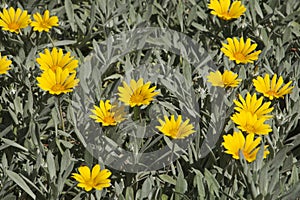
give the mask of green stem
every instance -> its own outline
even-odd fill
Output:
[[[63,115],[62,108],[60,96],[58,96],[58,103],[59,113],[61,121],[62,130],[65,132],[65,129]]]
[[[133,109],[134,115],[134,121],[137,121],[139,117],[140,112],[140,108],[137,106],[136,105]]]
[[[37,47],[39,44],[39,40],[40,36],[39,38],[40,34],[39,32],[36,32],[36,36],[35,41]]]
[[[168,167],[167,172],[170,170],[171,165],[173,161],[173,158],[175,146],[175,142],[173,142],[171,152],[170,162]]]
[[[49,33],[47,33],[47,35],[52,44],[53,47],[55,47],[54,41],[52,39]]]

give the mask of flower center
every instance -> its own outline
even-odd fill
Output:
[[[109,115],[110,116],[105,116],[103,120],[105,123],[110,124],[114,124],[115,122],[115,120],[113,116]]]
[[[56,85],[52,86],[51,90],[56,91],[54,92],[61,91],[65,90],[65,87],[63,85],[59,84],[54,84]]]
[[[221,13],[222,17],[221,18],[225,20],[231,19],[231,15],[230,17],[229,12],[226,11]]]
[[[8,26],[8,28],[12,30],[16,30],[20,29],[20,25],[16,23],[9,23]]]
[[[46,21],[42,21],[40,24],[41,27],[44,28],[48,28],[49,27],[49,23]]]
[[[255,127],[252,125],[246,124],[245,129],[246,129],[248,133],[255,133],[256,131]]]
[[[144,100],[144,96],[140,94],[133,94],[130,99],[131,104],[132,103],[141,104],[143,101]]]
[[[237,54],[236,52],[234,56],[237,60],[241,61],[245,61],[246,59],[245,55],[239,52],[237,52]]]
[[[266,92],[269,96],[275,96],[276,95],[276,91],[270,90]]]
[[[178,133],[178,128],[172,128],[174,129],[170,129],[169,132],[171,136],[176,137]]]
[[[55,70],[60,66],[55,65],[54,65],[50,67],[53,72],[57,71]]]
[[[248,160],[250,157],[249,153],[246,151],[242,150],[242,152],[246,160]]]

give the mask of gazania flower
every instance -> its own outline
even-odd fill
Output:
[[[162,121],[160,118],[159,121],[161,126],[157,126],[156,128],[165,135],[168,136],[169,136],[174,139],[182,139],[186,137],[195,132],[194,127],[192,124],[189,124],[189,119],[188,119],[182,123],[182,117],[183,116],[179,115],[177,120],[176,121],[174,115],[171,115],[171,119],[169,120],[170,119],[166,116],[164,116],[165,121]]]
[[[250,134],[253,133],[263,135],[265,135],[272,131],[272,130],[269,124],[264,124],[265,120],[265,118],[260,118],[258,119],[256,114],[253,115],[249,112],[242,111],[239,113],[235,113],[231,118],[235,124],[237,124],[239,129],[246,132]]]
[[[47,49],[45,49],[45,54],[41,53],[39,53],[40,58],[37,58],[36,60],[40,66],[40,68],[45,71],[49,70],[50,68],[53,72],[54,71],[58,68],[62,68],[63,70],[67,68],[71,73],[75,72],[75,68],[79,67],[78,66],[78,60],[74,59],[74,57],[70,57],[70,53],[71,54],[69,51],[66,55],[63,55],[63,53],[62,49],[53,48],[51,52]]]
[[[78,84],[79,80],[80,79],[75,79],[76,73],[74,73],[70,74],[68,69],[66,69],[62,70],[61,68],[57,68],[57,69],[54,73],[52,70],[48,70],[43,73],[42,73],[41,77],[36,78],[38,82],[38,86],[42,89],[49,92],[50,94],[54,94],[58,95],[62,93],[65,93],[72,92],[73,88]]]
[[[105,101],[105,103],[102,99],[99,104],[99,107],[95,105],[94,106],[94,110],[92,110],[92,111],[94,115],[90,115],[90,116],[93,120],[94,118],[96,122],[102,123],[102,126],[114,126],[125,119],[124,116],[125,116],[124,107],[119,107],[115,104],[111,105],[110,101],[108,100]]]
[[[274,74],[274,75],[271,81],[270,82],[270,78],[269,74],[266,74],[264,78],[263,78],[260,76],[253,80],[253,83],[256,89],[256,91],[261,93],[266,97],[267,97],[271,100],[274,98],[284,98],[284,95],[291,93],[291,92],[294,87],[289,87],[292,83],[292,81],[289,82],[285,85],[283,85],[284,82],[282,76],[279,77],[278,82],[277,81],[277,74]]]
[[[78,182],[77,186],[85,189],[87,192],[92,190],[93,188],[97,190],[102,190],[102,189],[110,186],[111,184],[110,185],[111,180],[109,179],[107,179],[111,176],[111,172],[107,169],[105,169],[101,170],[99,164],[96,164],[92,169],[92,171],[90,171],[89,167],[85,166],[82,166],[78,168],[79,174],[77,173],[72,173],[72,178],[74,178]]]
[[[29,25],[30,21],[30,15],[27,14],[27,11],[23,11],[19,8],[17,8],[16,12],[15,10],[13,7],[10,7],[8,11],[5,7],[3,10],[3,12],[0,12],[0,26],[1,26],[3,30],[17,33],[18,34],[20,30],[20,29],[25,28]]]
[[[241,4],[241,1],[235,1],[230,5],[230,0],[211,0],[209,5],[208,6],[209,9],[212,9],[211,14],[215,15],[224,20],[229,20],[237,18],[239,18],[246,10],[245,6]]]
[[[5,56],[1,57],[1,52],[0,55],[0,74],[4,74],[10,69],[9,64],[10,66],[12,62],[11,60],[7,60],[7,56]]]
[[[54,26],[58,26],[58,18],[59,17],[55,16],[50,17],[49,12],[49,10],[46,10],[43,16],[39,13],[34,14],[33,17],[35,21],[31,22],[31,26],[32,26],[34,31],[36,31],[43,32],[41,31],[49,32],[49,29],[53,27]]]
[[[213,86],[225,87],[226,88],[233,87],[237,87],[238,85],[241,81],[241,79],[237,79],[238,75],[230,71],[227,70],[226,69],[222,75],[220,71],[212,72],[210,72],[210,74],[211,75],[207,76],[208,80],[208,82],[211,82]]]
[[[151,82],[143,83],[143,78],[140,78],[136,83],[135,79],[130,81],[130,87],[124,80],[123,83],[123,87],[118,87],[119,94],[119,100],[123,102],[127,105],[130,105],[131,107],[145,105],[149,105],[154,98],[153,97],[160,93],[158,92],[154,92],[156,86],[150,87]]]
[[[240,94],[239,96],[239,100],[241,101],[235,100],[234,99],[235,106],[236,104],[235,110],[239,112],[245,111],[246,112],[250,112],[252,115],[256,114],[258,119],[261,118],[267,119],[272,118],[272,115],[267,115],[275,108],[271,107],[272,108],[269,107],[271,103],[271,102],[262,103],[263,101],[263,97],[260,97],[258,100],[255,93],[252,97],[248,91],[246,98],[245,100]]]
[[[256,157],[259,150],[259,147],[257,147],[260,143],[261,142],[261,138],[259,137],[254,140],[254,134],[248,134],[245,139],[244,135],[240,132],[234,132],[233,135],[228,134],[223,136],[224,141],[222,144],[225,148],[226,149],[225,153],[230,154],[231,154],[234,159],[238,159],[240,158],[239,153],[240,151],[242,153],[245,159],[249,162],[256,160]],[[269,153],[268,149],[266,151],[267,146],[265,146],[264,155],[264,159]]]
[[[222,43],[223,47],[222,46],[221,50],[230,60],[234,60],[237,64],[242,63],[244,64],[249,63],[254,63],[252,62],[258,60],[258,56],[261,52],[261,50],[260,50],[253,52],[256,48],[257,46],[257,44],[251,44],[251,40],[248,38],[245,44],[243,37],[242,38],[241,36],[240,41],[236,38],[227,38],[228,44]]]

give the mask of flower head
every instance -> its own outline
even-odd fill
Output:
[[[90,115],[90,116],[93,120],[94,118],[96,122],[102,123],[102,126],[114,126],[125,119],[124,116],[125,116],[124,107],[120,107],[115,104],[112,105],[109,100],[106,100],[105,103],[102,99],[99,104],[99,107],[95,105],[94,104],[94,108],[92,111],[94,115]]]
[[[53,72],[54,71],[58,68],[62,68],[63,70],[67,68],[71,73],[76,71],[75,70],[78,66],[78,60],[74,59],[74,57],[70,57],[70,52],[64,55],[62,49],[53,48],[51,52],[47,49],[45,49],[45,54],[41,53],[39,53],[40,58],[37,58],[36,60],[42,70],[46,71],[50,68]]]
[[[272,130],[269,124],[264,124],[265,120],[264,118],[260,118],[258,119],[256,114],[253,115],[249,112],[242,111],[239,113],[235,113],[231,118],[235,124],[237,124],[239,129],[246,132],[250,134],[253,133],[258,134],[265,135],[272,131]]]
[[[31,26],[32,26],[34,31],[38,31],[41,32],[43,31],[48,32],[50,31],[48,30],[54,26],[58,26],[58,18],[59,17],[55,16],[50,17],[49,10],[46,10],[43,16],[39,13],[34,14],[33,17],[35,21],[31,22]]]
[[[7,60],[7,56],[5,56],[1,57],[1,52],[0,55],[0,74],[4,74],[10,69],[9,64],[10,66],[12,62],[11,60]]]
[[[282,76],[279,77],[278,82],[277,81],[277,74],[274,74],[274,75],[271,81],[270,78],[269,74],[266,74],[264,78],[263,78],[260,76],[253,80],[253,83],[257,91],[258,92],[262,93],[265,97],[267,97],[271,100],[274,98],[284,98],[284,95],[291,93],[291,92],[294,87],[288,87],[291,85],[292,81],[289,82],[285,85],[283,85],[284,82]]]
[[[30,15],[27,14],[27,11],[23,11],[19,8],[17,8],[16,12],[15,10],[13,7],[10,7],[8,11],[5,7],[3,10],[3,12],[0,12],[0,26],[1,26],[3,30],[17,33],[18,34],[20,30],[20,29],[25,28],[29,25],[30,21]]]
[[[228,134],[223,136],[224,141],[222,144],[225,148],[226,149],[225,153],[230,154],[231,154],[234,159],[238,159],[240,158],[239,153],[240,151],[242,153],[245,159],[249,162],[256,160],[256,157],[259,150],[259,147],[257,147],[260,143],[261,142],[261,138],[259,137],[254,140],[254,134],[248,134],[245,139],[244,135],[240,132],[234,132],[233,135]],[[266,151],[267,146],[265,146],[264,155],[264,159],[269,153],[268,149]]]
[[[209,5],[208,6],[209,9],[212,9],[211,14],[215,15],[224,20],[229,20],[237,18],[239,18],[246,10],[245,6],[241,4],[241,1],[235,1],[230,5],[230,0],[211,0]]]
[[[227,38],[228,44],[222,43],[223,47],[222,46],[221,50],[230,60],[234,60],[237,64],[241,63],[245,64],[248,63],[252,63],[258,59],[258,56],[261,52],[261,50],[256,51],[252,53],[251,52],[255,50],[257,46],[257,44],[251,44],[251,40],[248,38],[245,44],[243,37],[241,37],[239,41],[237,38]]]
[[[78,84],[79,80],[80,79],[75,79],[76,73],[74,73],[70,74],[69,70],[67,69],[62,70],[61,68],[57,68],[57,69],[54,73],[52,70],[48,70],[43,73],[42,73],[41,77],[36,78],[38,82],[38,86],[42,89],[49,92],[50,94],[54,94],[58,95],[62,93],[65,93],[72,92],[73,88]]]
[[[151,82],[143,83],[143,78],[140,78],[136,83],[135,79],[130,81],[130,87],[124,80],[123,83],[123,87],[118,87],[119,94],[119,100],[123,102],[127,105],[130,105],[131,107],[145,105],[149,105],[154,98],[153,97],[160,93],[158,92],[154,92],[156,86],[154,86],[150,88]]]
[[[92,171],[90,171],[90,168],[86,166],[82,166],[78,168],[79,174],[77,173],[72,173],[72,178],[74,178],[78,182],[77,186],[83,188],[87,191],[89,191],[93,189],[93,188],[97,190],[102,190],[102,189],[110,186],[111,179],[107,179],[111,176],[111,172],[107,169],[104,169],[102,170],[101,171],[99,163],[92,168]]]
[[[263,101],[263,97],[260,97],[258,100],[255,93],[252,97],[248,91],[246,98],[245,100],[240,94],[239,96],[239,100],[241,101],[235,100],[234,99],[235,106],[236,104],[235,110],[239,112],[245,111],[246,112],[250,112],[252,115],[256,114],[258,119],[261,118],[267,119],[272,118],[272,115],[267,115],[275,108],[271,107],[272,108],[269,107],[271,103],[271,102],[262,103]]]
[[[159,130],[159,131],[163,133],[164,135],[169,136],[174,139],[182,139],[186,137],[195,132],[194,127],[192,124],[189,124],[189,119],[188,119],[182,123],[182,117],[183,116],[179,115],[177,120],[176,121],[174,115],[171,115],[171,119],[169,120],[170,119],[166,116],[164,116],[165,121],[163,121],[160,119],[159,118],[160,126],[155,127]]]
[[[237,79],[238,75],[230,71],[227,70],[226,69],[222,75],[219,70],[215,72],[210,72],[210,74],[211,75],[207,76],[208,80],[208,82],[211,82],[213,86],[225,87],[226,88],[233,87],[237,87],[238,85],[241,81],[241,79]]]

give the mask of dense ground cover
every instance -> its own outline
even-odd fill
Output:
[[[191,0],[156,0],[150,1],[108,0],[54,0],[34,1],[1,1],[0,19],[0,78],[1,82],[0,93],[0,199],[214,199],[296,199],[300,197],[299,164],[300,153],[299,118],[300,100],[299,96],[300,58],[300,2],[296,0],[244,0],[240,2]]]

